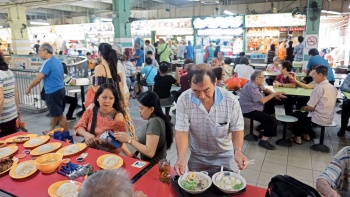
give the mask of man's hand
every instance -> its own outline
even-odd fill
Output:
[[[334,190],[333,189],[324,196],[326,197],[341,197],[340,194],[339,194]]]
[[[132,196],[133,197],[146,197],[148,196],[141,191],[135,191]]]
[[[182,160],[178,158],[176,163],[174,167],[175,170],[177,175],[181,176],[182,175],[185,173],[186,163],[186,159]]]
[[[295,81],[297,81],[297,76],[295,75],[289,74],[289,77]]]
[[[30,94],[31,90],[29,87],[25,90],[25,94],[28,95]]]
[[[281,100],[283,98],[287,98],[285,95],[287,94],[283,92],[275,92],[275,98],[279,100]]]
[[[244,164],[245,161],[249,161],[248,160],[241,152],[242,151],[235,151],[234,158],[237,164],[239,169],[242,170],[246,169],[248,166],[248,164]]]

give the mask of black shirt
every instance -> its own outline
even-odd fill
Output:
[[[158,95],[160,99],[164,99],[170,97],[170,92],[172,84],[173,84],[177,82],[175,78],[173,76],[169,75],[162,76],[159,74],[157,74],[154,79],[155,82],[154,87],[154,92]]]

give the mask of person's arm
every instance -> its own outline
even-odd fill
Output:
[[[33,88],[38,85],[45,76],[42,72],[39,72],[37,76],[35,78],[31,83],[28,88],[27,88],[25,92],[27,94],[25,95],[29,95],[30,92],[32,88]]]
[[[350,75],[349,73],[343,82],[340,87],[340,90],[346,92],[350,92]]]
[[[75,132],[76,130],[76,135],[84,137],[85,141],[85,142],[89,147],[93,147],[96,146],[97,142],[95,135],[91,134],[88,130],[89,124],[92,120],[93,111],[92,110],[94,106],[94,104],[91,104],[86,110],[83,114],[81,118],[79,120],[77,124],[74,128]]]
[[[315,107],[308,106],[304,106],[300,108],[302,109],[301,110],[308,112],[313,111]]]
[[[0,87],[0,115],[1,115],[3,110],[4,98],[3,87]]]
[[[19,95],[17,86],[15,85],[14,93],[15,95],[15,102],[17,110],[18,115],[20,115],[19,100]]]
[[[320,95],[323,95],[321,94],[319,89],[315,88],[312,92],[310,96],[310,98],[307,104],[307,106],[305,106],[301,107],[301,109],[308,112],[313,111],[316,106],[320,100]]]
[[[273,92],[269,94],[270,95],[265,96],[258,101],[263,105],[272,99],[276,96],[276,92]]]
[[[287,83],[289,84],[282,84],[282,87],[289,88],[296,88],[297,86],[295,82],[295,84],[291,83]]]
[[[290,77],[292,77],[297,85],[298,85],[303,88],[308,89],[313,89],[314,87],[314,85],[312,83],[306,84],[298,80],[299,79],[295,76],[297,75],[290,75]]]
[[[326,180],[322,178],[318,178],[316,182],[316,188],[317,190],[322,196],[327,197],[342,197],[333,189],[332,189],[327,181],[328,180]]]

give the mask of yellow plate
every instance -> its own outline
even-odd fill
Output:
[[[34,156],[38,156],[41,155],[55,151],[61,147],[61,143],[59,142],[53,142],[45,144],[46,145],[48,145],[49,144],[54,146],[55,147],[51,150],[44,152],[38,152],[38,150],[41,146],[38,147],[34,149],[30,152],[30,155]]]
[[[48,141],[49,141],[50,137],[51,136],[37,136],[39,137],[32,138],[23,144],[24,147],[27,148],[34,148],[44,144]],[[34,146],[30,145],[29,141],[33,139],[40,139],[44,140],[43,142]]]
[[[50,197],[56,197],[58,196],[57,192],[60,186],[64,184],[65,183],[73,183],[79,186],[78,188],[78,192],[79,191],[82,184],[80,182],[68,180],[63,180],[65,181],[59,181],[54,183],[50,185],[48,189],[48,193]]]
[[[85,143],[79,143],[75,144],[69,145],[58,150],[56,153],[59,153],[63,155],[64,156],[70,156],[78,153],[85,149],[87,146]],[[65,149],[73,145],[77,145],[79,149],[77,152],[69,154],[64,154]]]
[[[0,141],[0,148],[5,146],[7,142],[5,141]]]
[[[16,166],[12,167],[9,174],[10,176],[11,177],[15,179],[20,179],[28,177],[33,174],[38,170],[36,167],[35,161],[33,160],[28,160],[17,164]],[[26,162],[30,163],[34,166],[34,170],[32,171],[28,174],[23,176],[19,176],[15,174],[15,171],[18,166],[23,163],[27,163]]]
[[[30,139],[39,136],[36,134],[22,134],[24,135],[19,135],[11,137],[6,139],[5,141],[9,143],[13,143],[13,141],[14,138],[19,137],[30,137]],[[23,143],[26,141],[22,141],[20,142],[14,142],[15,143]]]
[[[14,157],[11,159],[13,159],[13,163],[11,167],[2,172],[0,172],[0,175],[5,173],[9,171],[10,169],[11,171],[11,168],[15,166],[15,164],[16,166],[18,162],[18,158]]]
[[[11,149],[11,152],[9,154],[2,157],[0,157],[1,158],[9,156],[15,153],[18,149],[18,147],[16,146],[9,146],[7,147]],[[5,148],[4,146],[3,148]],[[2,149],[1,147],[0,149]]]
[[[97,164],[100,168],[105,169],[115,169],[120,168],[123,164],[123,159],[120,157],[116,155],[112,154],[103,154],[105,155],[101,155],[97,160]],[[108,157],[109,156],[113,156],[117,158],[118,158],[118,164],[111,168],[108,168],[103,165],[103,163],[104,159]]]

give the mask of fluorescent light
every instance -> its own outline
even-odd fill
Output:
[[[104,22],[112,22],[112,19],[110,18],[101,18],[101,21]]]
[[[0,28],[3,28],[3,26],[0,26]]]
[[[30,24],[33,25],[49,25],[49,23],[47,22],[41,22],[35,21],[31,21]]]
[[[233,12],[227,11],[229,10],[224,10],[224,14],[229,15],[234,15]]]
[[[333,11],[321,10],[321,13],[332,14],[342,14],[339,12]]]

